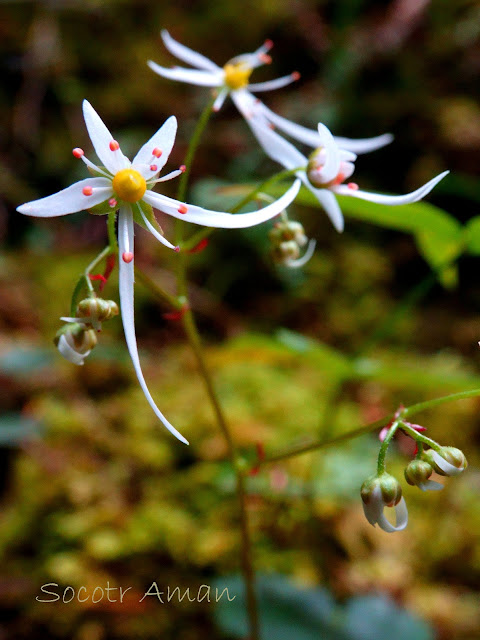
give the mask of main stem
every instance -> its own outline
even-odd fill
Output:
[[[178,256],[177,289],[178,298],[185,301],[185,310],[182,316],[183,326],[189,343],[195,356],[209,398],[219,427],[227,444],[228,454],[236,476],[236,489],[240,512],[242,569],[246,590],[247,609],[250,629],[250,640],[260,640],[260,634],[257,602],[255,590],[255,577],[252,558],[252,548],[249,529],[247,506],[247,497],[245,483],[245,472],[240,465],[236,446],[214,387],[213,381],[204,358],[200,336],[188,300],[187,273],[187,251],[181,251]],[[200,117],[190,142],[186,158],[186,171],[183,173],[178,192],[178,200],[184,201],[186,194],[187,182],[191,166],[202,135],[212,111],[213,99],[206,107]],[[181,246],[183,234],[183,221],[176,220],[176,243]]]

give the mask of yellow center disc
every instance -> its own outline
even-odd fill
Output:
[[[117,194],[118,198],[126,202],[133,203],[142,199],[147,187],[144,177],[137,171],[133,169],[122,169],[114,176],[112,185],[115,193]]]
[[[243,64],[231,64],[229,63],[224,66],[224,73],[225,85],[234,90],[240,89],[246,87],[248,84],[252,69],[244,66]]]

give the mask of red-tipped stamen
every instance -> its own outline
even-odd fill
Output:
[[[82,193],[86,196],[91,196],[93,193],[93,188],[90,186],[86,186],[82,189]]]
[[[184,315],[190,308],[188,305],[184,305],[181,309],[175,311],[169,312],[162,314],[165,319],[175,321],[181,320],[181,319]]]
[[[129,263],[133,261],[134,255],[132,252],[125,252],[122,254],[122,258],[124,262],[128,264]]]
[[[348,188],[355,191],[359,189],[359,188],[358,184],[351,182],[347,184]]]
[[[336,176],[336,177],[333,182],[334,185],[338,185],[342,183],[343,182],[345,178],[345,174],[341,172]],[[320,170],[321,172],[321,169]]]
[[[196,246],[189,250],[189,253],[193,254],[198,253],[202,251],[208,246],[209,242],[208,238],[203,238]]]
[[[117,200],[115,198],[111,198],[108,202],[108,203],[111,208],[115,208],[118,204]]]
[[[267,64],[267,65],[272,63],[272,57],[267,54],[261,54],[259,55],[259,59],[263,64]]]
[[[156,172],[158,170],[158,166],[154,164],[152,164],[151,166],[150,164],[150,169],[152,172]]]
[[[185,165],[181,165],[179,168],[179,169],[183,174],[186,170],[186,166]]]
[[[181,204],[178,208],[178,212],[181,214],[186,214],[188,210],[188,209],[185,205]]]
[[[180,252],[180,246],[176,246],[175,248],[174,246],[174,251],[178,253]]]
[[[266,51],[268,51],[273,48],[274,44],[272,40],[271,39],[267,39],[264,43],[264,45],[263,45]]]
[[[111,151],[117,151],[120,147],[119,143],[115,140],[113,140],[109,143],[109,147]]]
[[[162,150],[157,147],[153,149],[152,154],[154,157],[159,158],[160,158],[163,152],[162,151]]]
[[[74,157],[79,159],[80,158],[84,155],[84,151],[80,148],[75,148],[72,151],[72,155],[73,153]]]
[[[293,71],[291,75],[292,80],[297,81],[300,79],[301,75],[298,71]]]

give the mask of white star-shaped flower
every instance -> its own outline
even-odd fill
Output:
[[[385,205],[403,205],[418,201],[430,192],[449,172],[443,172],[418,189],[408,194],[397,196],[372,193],[360,190],[357,184],[352,182],[345,183],[352,175],[355,169],[354,162],[357,156],[354,152],[342,148],[326,126],[319,122],[317,135],[318,145],[308,159],[293,145],[273,130],[264,116],[262,108],[252,100],[250,104],[250,116],[247,121],[257,139],[268,156],[288,170],[299,169],[295,174],[315,196],[323,207],[337,230],[342,232],[344,225],[343,216],[335,195],[345,195]]]
[[[207,210],[197,206],[184,203],[150,190],[155,184],[174,178],[182,173],[182,169],[174,171],[161,178],[159,174],[166,162],[173,147],[177,126],[176,118],[172,115],[139,151],[132,162],[122,153],[120,146],[89,102],[85,100],[82,105],[86,125],[92,144],[103,166],[97,166],[86,158],[83,151],[78,148],[73,150],[74,156],[83,160],[95,176],[80,181],[53,195],[21,205],[16,209],[22,214],[39,217],[50,217],[66,215],[86,209],[105,213],[110,209],[119,210],[118,227],[119,262],[119,288],[122,320],[127,344],[139,383],[148,401],[158,418],[178,439],[187,444],[187,440],[174,428],[157,407],[147,387],[140,365],[135,335],[134,314],[134,218],[140,222],[165,246],[178,251],[162,234],[154,216],[153,208],[179,219],[208,227],[229,228],[245,228],[259,224],[279,214],[295,198],[300,186],[299,180],[278,200],[258,211],[236,215]]]

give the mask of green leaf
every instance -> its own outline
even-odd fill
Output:
[[[464,229],[464,239],[466,250],[469,253],[473,255],[480,255],[480,216],[476,216],[468,221]]]

